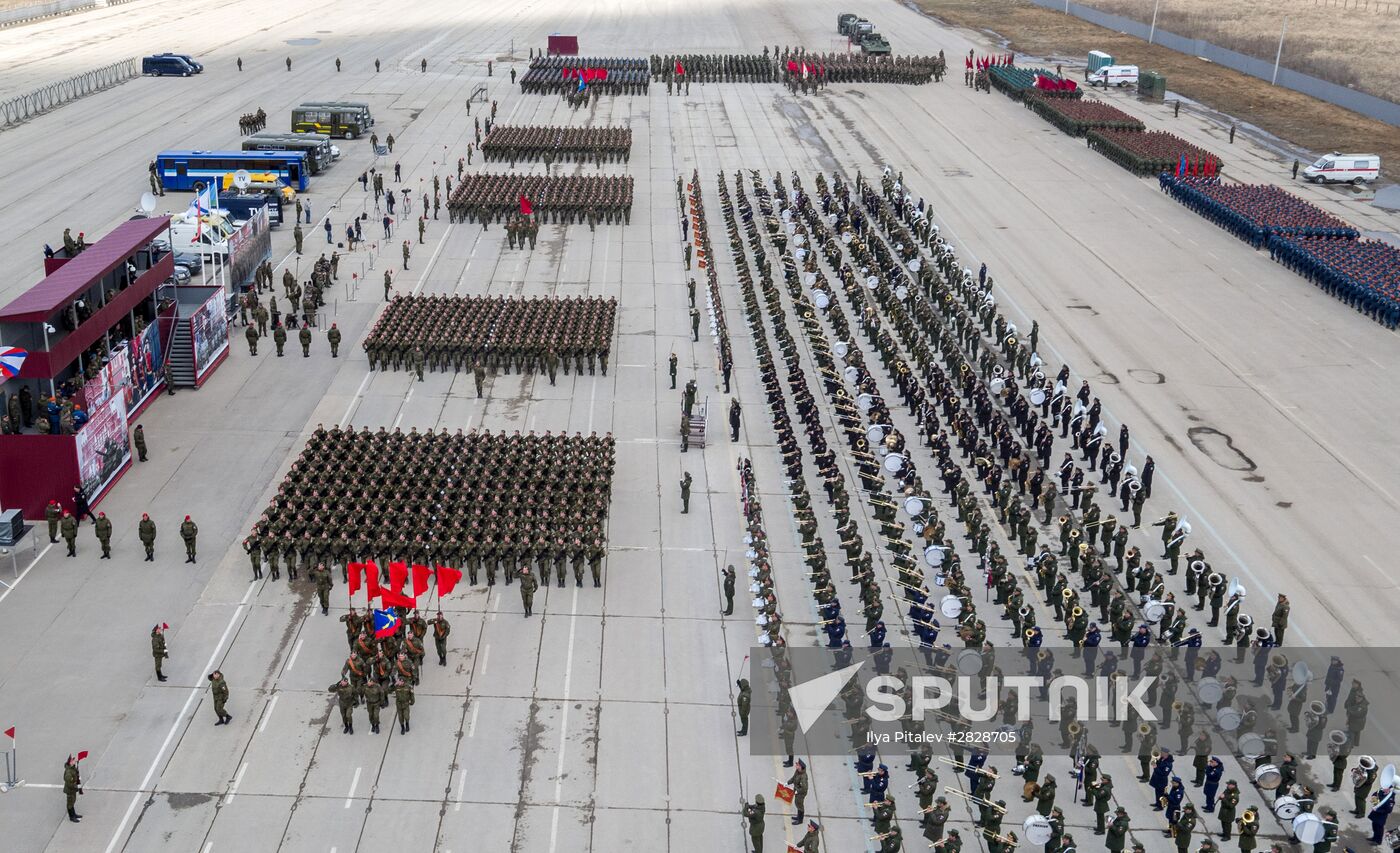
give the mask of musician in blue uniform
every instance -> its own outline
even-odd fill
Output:
[[[1203,791],[1205,798],[1204,813],[1214,813],[1217,794],[1224,769],[1224,766],[1217,757],[1213,756],[1209,760],[1205,769]]]
[[[1172,777],[1174,758],[1168,749],[1162,748],[1151,773],[1149,783],[1154,792],[1154,810],[1160,811],[1164,808],[1160,800],[1166,795],[1166,790]]]
[[[1382,788],[1372,797],[1378,801],[1370,810],[1367,816],[1371,823],[1372,829],[1371,843],[1376,846],[1383,842],[1386,824],[1395,804],[1395,790],[1393,786],[1389,788]]]

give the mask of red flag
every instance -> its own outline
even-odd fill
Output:
[[[683,64],[679,61],[675,62],[675,73],[678,75],[682,75],[686,72],[684,72]]]
[[[795,795],[795,790],[778,781],[774,795],[775,799],[780,800],[789,804],[793,803]]]
[[[88,751],[84,750],[79,752],[76,757],[76,760],[80,762],[83,760],[89,755]]]
[[[15,727],[11,727],[4,732],[5,736],[9,738],[12,742],[11,746],[14,747],[14,743],[16,739],[16,731]]]
[[[519,197],[519,206],[521,215],[527,216],[532,215],[532,206],[526,195],[522,193]]]
[[[455,587],[462,577],[462,571],[458,569],[444,566],[437,566],[435,572],[437,585],[437,589],[439,596],[444,596],[450,593]]]
[[[360,563],[348,563],[346,567],[348,588],[348,594],[351,598],[360,589],[362,573],[364,569],[364,565]]]
[[[412,567],[412,579],[413,597],[417,598],[429,589],[429,579],[432,573],[431,569],[425,565],[415,564]]]
[[[386,588],[380,590],[380,595],[384,608],[400,607],[411,609],[416,607],[416,600]]]
[[[364,577],[368,600],[371,602],[380,596],[380,570],[374,561],[370,560],[365,562],[364,567]]]
[[[408,565],[404,562],[395,561],[389,564],[389,584],[388,591],[402,594],[403,588],[408,576]],[[387,605],[387,599],[385,603]]]
[[[789,72],[795,74],[799,72],[798,65],[796,61],[790,60],[787,63],[787,68]]]

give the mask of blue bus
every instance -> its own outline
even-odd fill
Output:
[[[160,153],[155,160],[164,187],[171,190],[192,191],[196,182],[211,185],[222,186],[223,176],[243,169],[252,173],[276,174],[281,182],[299,192],[306,191],[310,171],[305,151],[224,151],[168,150]]]

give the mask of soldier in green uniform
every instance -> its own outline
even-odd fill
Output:
[[[146,555],[145,561],[154,561],[154,545],[156,537],[156,524],[150,519],[148,514],[143,513],[142,518],[138,525],[138,536],[145,549]]]
[[[72,557],[76,556],[76,541],[79,525],[78,520],[67,511],[65,510],[60,521],[60,532],[62,537],[65,541],[67,548],[67,556]]]
[[[308,327],[303,326],[299,333],[299,339],[303,352],[303,357],[309,357],[310,346],[312,342],[312,333]]]
[[[670,388],[674,390],[676,387],[678,356],[673,352],[669,355],[669,364]]]
[[[1128,814],[1125,807],[1119,806],[1116,810],[1115,816],[1108,828],[1105,844],[1110,853],[1122,853],[1130,826]],[[1096,834],[1101,834],[1102,830],[1096,830]]]
[[[1259,820],[1258,813],[1253,807],[1245,808],[1244,815],[1236,822],[1239,830],[1238,845],[1241,853],[1251,853],[1257,847],[1257,836],[1259,829]]]
[[[154,626],[151,632],[151,643],[156,675],[159,682],[163,682],[167,680],[162,671],[164,660],[168,658],[166,643],[163,633],[165,626],[162,624]]]
[[[473,375],[477,397],[482,399],[484,382],[486,377],[486,372],[479,358],[473,363]]]
[[[1218,806],[1218,813],[1221,824],[1221,839],[1225,841],[1230,840],[1234,825],[1237,808],[1241,797],[1241,793],[1235,780],[1231,779],[1226,784],[1220,795]]]
[[[692,475],[687,471],[680,482],[680,494],[683,507],[682,514],[688,514],[688,510],[692,483]]]
[[[259,339],[259,335],[257,330],[254,326],[250,325],[245,328],[245,336],[247,340],[251,356],[257,356],[257,344]]]
[[[395,683],[395,694],[396,706],[400,723],[401,734],[407,734],[410,729],[410,710],[415,701],[414,691],[410,683],[402,679],[398,679]]]
[[[1105,819],[1111,804],[1113,789],[1112,778],[1107,774],[1102,774],[1093,786],[1091,791],[1093,807],[1096,816],[1095,835],[1105,835]],[[1120,815],[1125,819],[1124,829],[1126,833],[1126,815],[1120,808]],[[1123,838],[1120,837],[1118,850],[1121,851]],[[1118,817],[1114,817],[1114,824],[1118,822]],[[1110,833],[1109,842],[1113,837]],[[1109,849],[1113,849],[1111,843]]]
[[[67,814],[70,821],[76,823],[82,821],[82,816],[75,811],[77,797],[83,794],[82,783],[77,760],[71,754],[64,766],[63,777],[63,790],[65,795]]]
[[[260,540],[255,536],[249,536],[243,541],[243,546],[249,555],[253,571],[254,580],[262,579],[262,552]]]
[[[282,324],[279,322],[275,324],[273,332],[273,338],[277,353],[277,357],[283,357],[284,353],[284,348],[287,338],[286,330]]]
[[[105,515],[105,513],[99,512],[95,525],[95,532],[101,547],[102,553],[101,559],[110,559],[110,543],[112,532],[112,523]]]
[[[296,254],[301,255],[303,252],[303,245],[304,235],[299,222],[294,228],[293,234]],[[300,200],[298,200],[298,205],[300,204]]]
[[[531,574],[528,565],[520,570],[520,592],[524,609],[524,617],[532,616],[533,597],[538,587],[537,579]]]
[[[226,679],[218,669],[208,675],[208,679],[211,683],[211,690],[213,702],[213,708],[218,718],[216,725],[223,725],[231,721],[231,715],[226,714],[226,705],[229,695],[229,689]]]
[[[190,516],[186,515],[179,529],[180,535],[185,545],[187,553],[186,563],[196,563],[196,541],[198,530],[197,525],[192,521]]]
[[[391,299],[392,277],[392,272],[390,269],[386,269],[384,273],[384,279],[383,283],[384,289],[384,299],[387,303]]]
[[[323,615],[328,614],[329,602],[329,593],[333,586],[333,579],[330,571],[323,563],[319,563],[310,573],[310,578],[315,582],[316,590]]]
[[[736,706],[741,728],[737,733],[738,736],[746,736],[748,732],[748,721],[751,705],[751,688],[747,679],[740,678],[736,683],[739,689],[736,699]]]
[[[764,821],[766,813],[766,808],[763,795],[757,794],[752,804],[742,802],[742,816],[747,822],[753,853],[762,853],[763,849]]]
[[[369,678],[364,685],[363,692],[372,733],[379,734],[380,714],[381,706],[385,703],[386,699],[385,689],[377,678]]]
[[[736,572],[732,564],[727,567],[723,573],[723,587],[726,605],[722,615],[732,615],[733,611],[733,601],[735,593],[736,577]]]
[[[421,346],[415,346],[411,352],[410,357],[410,366],[415,373],[418,381],[423,381],[423,374],[425,363],[425,355]]]
[[[51,500],[45,509],[45,517],[48,527],[48,531],[50,543],[57,543],[61,519],[64,513],[59,503],[55,500]]]
[[[338,348],[342,338],[341,333],[334,322],[327,331],[327,337],[333,358],[338,358]]]
[[[808,821],[808,829],[802,838],[798,843],[797,847],[804,853],[818,853],[820,837],[820,825],[814,820]]]
[[[133,435],[133,443],[138,455],[138,461],[142,462],[147,461],[147,447],[143,427],[140,423],[135,428]]]
[[[693,341],[699,342],[700,313],[697,308],[692,307],[690,310],[690,315],[693,337]]]
[[[446,666],[447,639],[451,631],[451,625],[445,618],[442,612],[438,611],[433,619],[427,621],[432,626],[434,643],[440,666]]]
[[[338,703],[343,725],[343,734],[353,734],[353,709],[357,702],[356,690],[347,679],[343,678],[336,683],[331,685],[328,689],[337,696]]]

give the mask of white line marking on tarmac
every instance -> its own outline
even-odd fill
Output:
[[[30,563],[0,595],[0,602],[3,602],[6,597],[22,582],[29,572],[53,547],[53,543],[49,543]],[[36,526],[36,535],[38,535]]]
[[[263,733],[267,726],[274,708],[280,695],[280,694],[272,696],[267,705],[261,722],[258,729],[258,733]]]
[[[449,224],[440,238],[437,246],[424,268],[418,283],[411,292],[415,296],[421,291],[427,280],[428,274],[431,270],[444,246],[447,244],[449,235],[454,228],[456,224]]]
[[[481,664],[479,674],[483,676],[485,675],[489,661],[490,644],[483,646]]]
[[[474,703],[469,723],[467,735],[470,738],[474,737],[474,734],[477,722],[480,707],[480,703]]]
[[[295,646],[286,668],[288,672],[293,668],[296,660],[303,645],[304,638],[300,638],[297,642]]]
[[[195,699],[200,693],[201,688],[195,687],[191,689],[184,705],[169,729],[165,738],[152,761],[125,812],[106,849],[106,853],[111,853],[116,849],[119,840],[157,769],[161,764],[165,753]],[[211,671],[234,627],[237,623],[255,587],[250,585],[231,618],[203,670],[206,672]]]
[[[357,767],[354,772],[351,785],[343,807],[347,809],[351,807],[353,799],[362,771],[362,767]]]
[[[574,586],[569,625],[569,631],[561,706],[560,736],[559,740],[554,799],[551,821],[549,853],[554,853],[557,845],[560,802],[562,795],[562,779],[564,771],[565,751],[570,703],[570,687],[577,618],[578,591],[580,587]]]
[[[458,786],[457,793],[455,798],[454,811],[460,811],[464,797],[464,793],[466,773],[465,768],[458,770]]]
[[[224,805],[228,805],[232,802],[241,783],[241,781],[248,767],[247,761],[240,765],[228,792],[224,800]]]
[[[213,847],[212,841],[206,843],[202,849],[201,853],[210,853]]]
[[[373,371],[367,372],[356,393],[352,398],[339,425],[343,428],[347,425],[373,374]]]

